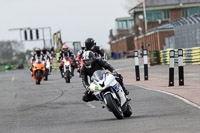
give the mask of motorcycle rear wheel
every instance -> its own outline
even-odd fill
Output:
[[[128,104],[126,108],[126,112],[125,110],[123,114],[124,114],[124,117],[130,117],[132,114],[132,109],[130,105]]]

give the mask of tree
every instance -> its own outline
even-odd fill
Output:
[[[20,52],[23,48],[24,45],[22,43],[15,41],[0,41],[0,60],[5,61],[3,62],[10,60],[12,60],[15,55],[19,53],[20,53]]]
[[[1,60],[7,60],[12,59],[13,55],[13,50],[12,45],[10,41],[4,41],[0,42],[0,56]]]

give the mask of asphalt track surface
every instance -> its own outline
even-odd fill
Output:
[[[82,102],[82,97],[84,90],[80,79],[77,74],[71,80],[70,84],[65,83],[64,79],[62,79],[58,71],[53,71],[48,81],[42,81],[40,85],[36,85],[34,79],[30,76],[30,72],[27,70],[3,72],[0,73],[0,133],[103,133],[101,132],[110,133],[122,132],[127,133],[170,133],[200,133],[200,110],[172,96],[161,93],[143,89],[132,85],[125,85],[130,92],[129,97],[132,99],[131,104],[133,111],[131,118],[126,118],[122,120],[117,120],[112,113],[111,113],[106,109],[102,109],[102,104],[96,101],[88,103]]]

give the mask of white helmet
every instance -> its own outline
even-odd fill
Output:
[[[82,58],[83,62],[83,64],[84,64],[86,68],[91,68],[92,67],[92,63],[93,63],[95,59],[94,58],[95,56],[93,52],[91,51],[85,51],[83,54]]]

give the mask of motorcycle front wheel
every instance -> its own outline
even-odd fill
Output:
[[[112,111],[110,112],[114,112],[113,113],[117,119],[123,119],[124,115],[123,117],[123,113],[120,106],[118,106],[115,100],[110,93],[106,95],[105,96],[107,103],[108,108]]]
[[[36,75],[36,77],[38,81],[38,83],[36,80],[36,84],[39,85],[41,80],[42,75],[40,71],[39,73],[37,70]]]
[[[65,76],[65,79],[66,83],[70,83],[70,72],[66,72],[64,78]]]

